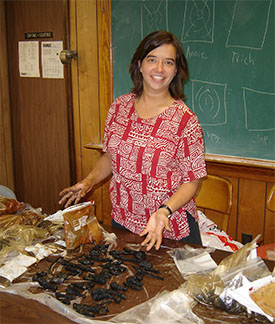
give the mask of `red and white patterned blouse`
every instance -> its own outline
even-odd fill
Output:
[[[132,232],[139,234],[145,228],[149,218],[156,210],[172,196],[182,183],[191,181],[206,176],[206,169],[204,157],[204,147],[202,129],[194,113],[180,100],[175,100],[172,105],[156,117],[146,119],[138,118],[134,106],[136,96],[132,93],[128,93],[117,98],[110,107],[106,121],[103,145],[103,151],[110,155],[113,174],[110,185],[110,196],[112,204],[112,217],[115,221],[124,226]],[[173,213],[170,219],[171,232],[164,230],[162,237],[179,240],[190,234],[185,209],[197,220],[197,211],[194,199]]]

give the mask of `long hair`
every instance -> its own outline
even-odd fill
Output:
[[[189,78],[189,72],[186,58],[184,54],[180,43],[174,34],[166,31],[155,31],[146,36],[141,42],[137,48],[132,58],[129,70],[134,86],[131,91],[140,97],[143,91],[143,78],[141,73],[139,69],[139,61],[141,65],[144,58],[154,49],[164,44],[171,44],[175,47],[176,51],[176,67],[177,71],[175,76],[171,82],[169,86],[169,90],[171,95],[174,99],[184,98],[185,97],[183,93],[184,87],[184,82]]]

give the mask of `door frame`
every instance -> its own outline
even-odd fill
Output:
[[[79,181],[85,177],[91,170],[101,155],[105,121],[110,105],[113,100],[113,85],[112,52],[111,0],[88,0],[84,1],[70,0],[70,38],[71,49],[77,51],[78,55],[77,60],[72,61],[71,67],[72,75],[72,89],[74,136],[75,142],[76,180]],[[86,199],[95,201],[96,205],[96,215],[99,220],[106,224],[111,224],[111,206],[109,198],[109,180],[97,186],[93,192]]]
[[[8,63],[7,48],[6,30],[5,7],[5,2],[1,0],[0,5],[0,44],[1,48],[0,55],[0,184],[4,185],[8,187],[14,191],[14,174],[12,146],[11,121],[11,113],[9,93]]]

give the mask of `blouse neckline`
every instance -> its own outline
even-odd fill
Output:
[[[174,100],[170,106],[168,107],[163,111],[157,115],[152,117],[147,118],[143,118],[139,116],[135,108],[136,95],[133,95],[131,108],[132,112],[132,114],[130,115],[134,116],[137,121],[140,121],[152,123],[154,122],[160,117],[164,114],[170,109],[174,107],[177,100],[175,98]]]

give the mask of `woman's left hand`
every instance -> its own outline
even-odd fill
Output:
[[[164,228],[169,231],[171,231],[170,225],[169,224],[169,220],[167,216],[167,211],[163,209],[160,209],[151,215],[146,227],[140,234],[140,236],[143,236],[147,234],[146,238],[144,240],[141,244],[143,246],[147,244],[148,244],[147,248],[146,249],[148,252],[155,244],[155,248],[157,251],[160,247],[162,240],[162,235]]]

